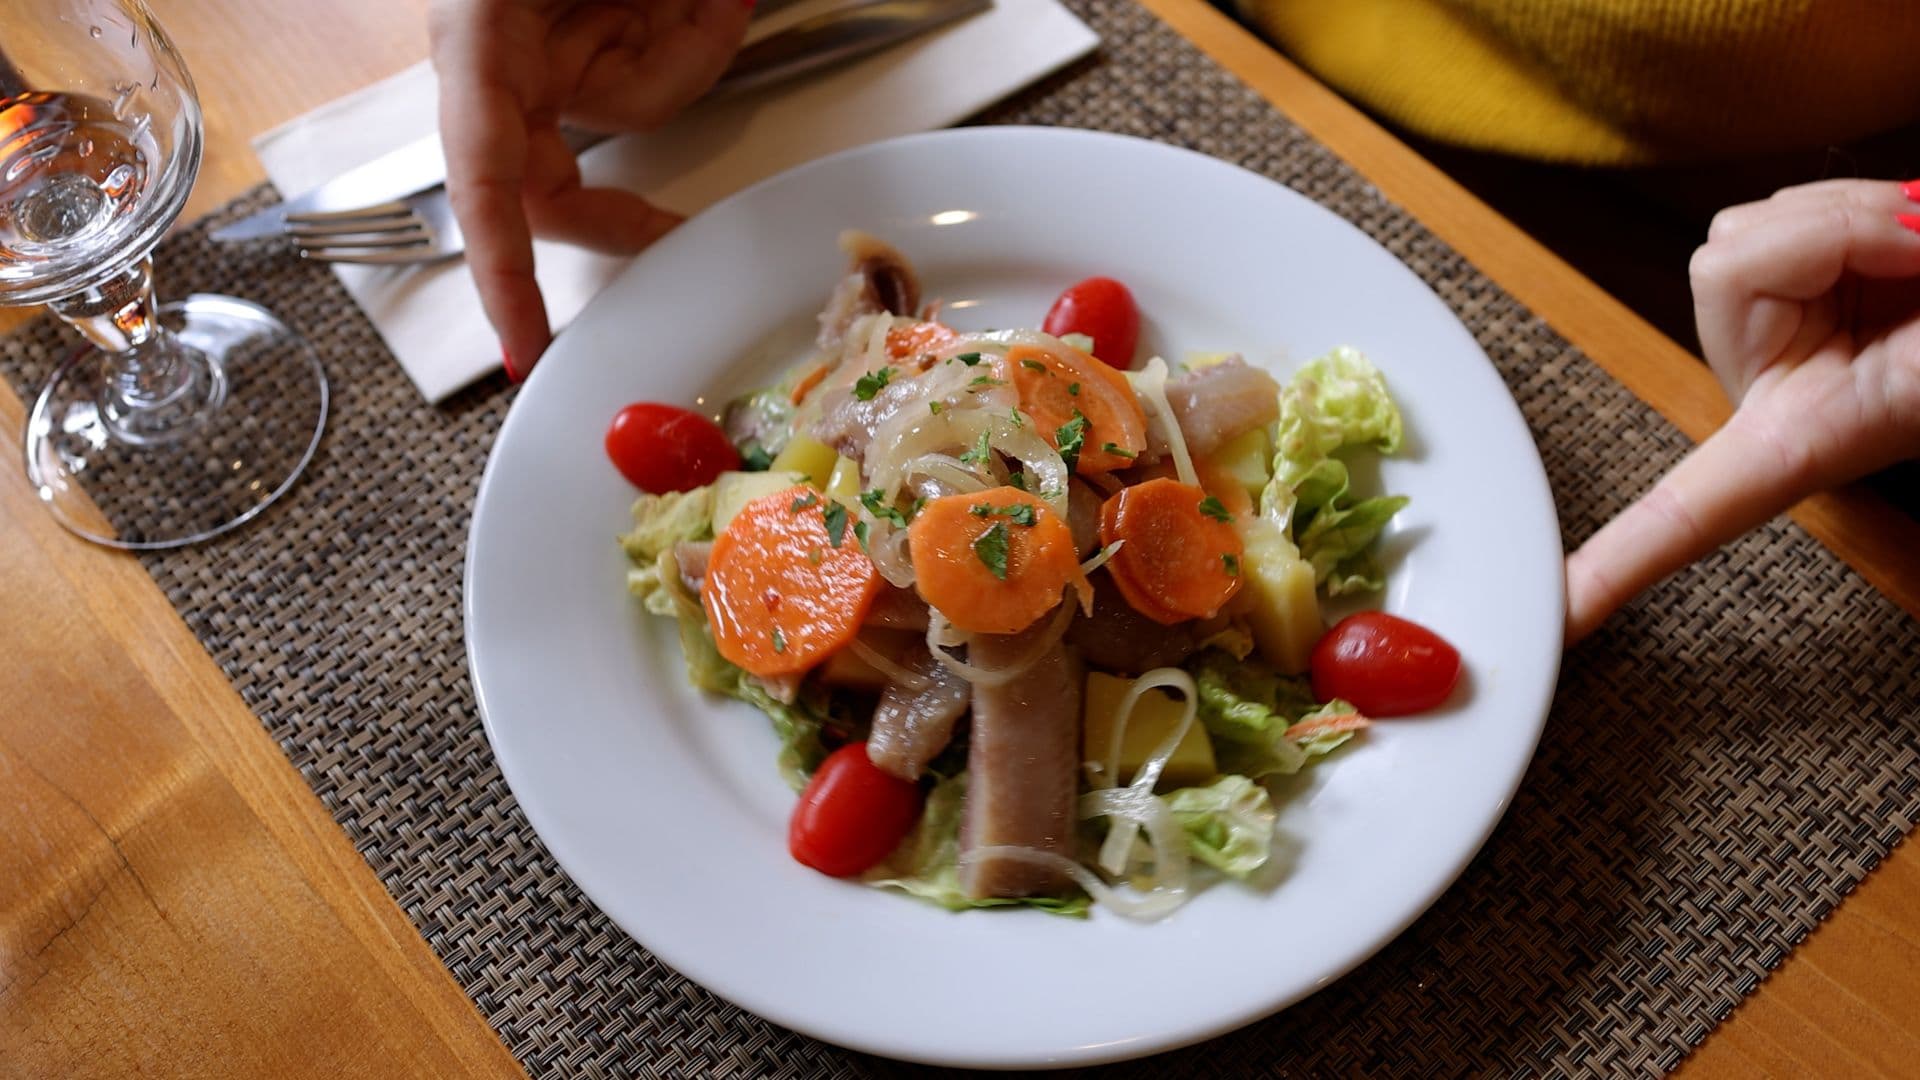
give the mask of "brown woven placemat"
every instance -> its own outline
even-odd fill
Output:
[[[1652,592],[1569,657],[1541,751],[1504,822],[1458,884],[1417,924],[1354,974],[1284,1014],[1213,1042],[1116,1070],[1143,1077],[1239,1074],[1543,1075],[1657,1073],[1676,1065],[1901,838],[1920,815],[1920,628],[1799,529],[1776,522]],[[269,305],[322,348],[336,395],[330,430],[305,479],[260,522],[209,545],[146,557],[144,564],[507,1044],[534,1076],[894,1076],[917,1070],[823,1045],[741,1012],[666,969],[611,924],[561,873],[515,806],[481,731],[464,663],[458,600],[469,511],[490,443],[513,394],[497,378],[439,408],[425,407],[366,321],[324,269],[204,240],[204,223],[162,248],[160,281],[169,292],[229,289]],[[1569,541],[1585,536],[1683,453],[1686,440],[1527,311],[1191,45],[1126,0],[1067,0],[1106,41],[1102,56],[994,111],[988,120],[1101,128],[1192,147],[1277,178],[1349,218],[1416,270],[1472,330],[1510,386],[1540,444]],[[43,322],[0,342],[0,372],[20,391],[37,384],[71,339]],[[224,220],[271,199],[264,188],[215,216]]]

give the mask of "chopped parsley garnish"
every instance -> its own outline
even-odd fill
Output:
[[[928,403],[931,414],[938,415],[942,410],[942,403],[938,401],[932,401]]]
[[[893,367],[887,366],[862,376],[855,382],[854,395],[859,401],[870,401],[878,394],[880,390],[889,384],[893,374]]]
[[[1024,471],[1016,471],[1011,474],[1009,478],[1009,483],[1014,487],[1020,490],[1024,491],[1028,490],[1026,475]]]
[[[1240,575],[1240,565],[1238,556],[1230,553],[1223,553],[1221,557],[1225,573],[1232,578]]]
[[[742,455],[743,471],[758,472],[770,470],[773,459],[773,455],[768,452],[765,447],[756,442],[747,449]]]
[[[863,551],[868,551],[869,525],[865,520],[855,521],[853,530]]]
[[[961,454],[958,459],[963,463],[985,465],[990,461],[991,450],[988,433],[983,431],[980,435],[976,444],[973,448]]]
[[[1050,373],[1047,366],[1035,360],[1028,358],[1023,358],[1020,362],[1022,367],[1032,370],[1044,373]]]
[[[1217,498],[1210,495],[1202,499],[1198,505],[1199,511],[1206,516],[1220,522],[1231,522],[1232,515]]]
[[[1003,581],[1007,579],[1009,535],[1006,525],[997,521],[973,543],[973,549],[976,555],[995,577]]]
[[[970,508],[970,512],[975,516],[983,518],[994,516],[1005,517],[1014,524],[1029,527],[1035,526],[1037,522],[1035,509],[1031,504],[1015,503],[1002,507],[996,507],[988,503],[981,503]]]
[[[982,361],[983,355],[979,352],[966,352],[953,357],[969,367],[975,366]]]
[[[906,527],[908,518],[886,500],[884,493],[879,489],[871,489],[861,494],[860,499],[862,505],[877,519],[884,519],[899,527]]]
[[[771,641],[773,649],[777,653],[784,653],[786,650],[786,641],[782,632],[777,627],[771,631]]]
[[[846,507],[842,504],[836,502],[830,504],[824,512],[825,523],[831,545],[837,550],[843,543],[848,523],[848,513]]]
[[[907,515],[910,520],[918,514],[928,501],[928,497],[922,496],[916,498],[908,510]]]
[[[1010,420],[1016,428],[1023,428],[1025,425],[1025,419],[1016,407],[1010,410]]]
[[[1108,454],[1130,460],[1136,459],[1137,455],[1109,441],[1102,444],[1101,450]]]
[[[1070,421],[1056,430],[1056,441],[1059,452],[1069,471],[1076,470],[1079,455],[1084,447],[1084,438],[1088,424],[1086,418],[1075,408]]]
[[[790,512],[797,513],[804,511],[818,505],[820,500],[816,494],[810,493],[800,497],[796,497],[790,505]]]
[[[1075,382],[1069,384],[1068,391],[1069,395],[1074,396],[1079,396],[1081,383]]]
[[[974,378],[968,385],[973,388],[981,388],[1007,385],[1005,381],[988,376],[982,375]]]

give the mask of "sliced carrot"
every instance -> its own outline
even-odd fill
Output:
[[[1240,590],[1244,545],[1224,504],[1199,488],[1161,477],[1126,488],[1103,503],[1101,514],[1101,543],[1124,542],[1106,567],[1128,603],[1142,614],[1165,624],[1215,615]]]
[[[1290,738],[1300,742],[1320,735],[1361,730],[1371,725],[1369,719],[1357,712],[1324,716],[1292,725],[1284,733]]]
[[[1020,401],[1020,407],[1051,446],[1061,450],[1062,432],[1079,424],[1077,473],[1096,474],[1130,467],[1146,446],[1146,423],[1143,410],[1122,373],[1084,353],[1066,347],[1056,350],[1021,344],[1008,350],[1000,377],[1012,383]]]
[[[886,349],[891,358],[903,360],[913,357],[931,357],[944,348],[958,341],[960,335],[950,327],[934,322],[921,322],[910,326],[893,328],[887,332]]]
[[[819,362],[797,382],[790,395],[790,403],[796,405],[801,404],[809,392],[825,378],[830,369],[830,365],[824,362]]]
[[[807,486],[798,485],[746,503],[714,542],[701,594],[716,645],[723,657],[754,675],[766,677],[803,673],[854,639],[880,587],[881,578],[850,527],[851,514]],[[827,514],[837,506],[838,544]]]
[[[909,527],[909,549],[920,596],[959,629],[976,633],[1011,634],[1027,628],[1061,602],[1063,589],[1080,574],[1070,528],[1043,500],[1017,488],[1001,487],[974,494],[946,496],[932,500],[919,511]]]

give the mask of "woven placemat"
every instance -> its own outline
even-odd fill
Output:
[[[1373,961],[1304,1004],[1225,1038],[1118,1070],[1136,1076],[1391,1074],[1398,1075],[1659,1073],[1677,1064],[1900,839],[1920,815],[1920,629],[1805,533],[1775,522],[1652,592],[1569,656],[1541,751],[1504,822],[1455,888]],[[304,481],[257,525],[201,547],[146,557],[146,566],[467,992],[534,1076],[892,1076],[918,1071],[821,1044],[739,1011],[660,965],[585,900],[549,857],[505,788],[481,729],[464,665],[459,606],[464,540],[478,478],[512,391],[496,378],[437,408],[425,407],[366,321],[326,271],[242,248],[208,245],[203,224],[162,247],[160,280],[169,292],[230,289],[271,306],[322,348],[336,395],[331,428]],[[1583,538],[1684,453],[1684,438],[1352,171],[1169,29],[1124,0],[1068,0],[1106,42],[1102,55],[994,111],[988,120],[1088,127],[1155,138],[1240,163],[1297,189],[1356,223],[1422,276],[1466,323],[1506,379],[1542,449],[1568,540]],[[23,392],[71,345],[60,328],[42,322],[0,342],[0,372]],[[228,219],[270,199],[263,189],[218,215]]]

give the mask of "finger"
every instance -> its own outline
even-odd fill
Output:
[[[568,114],[591,127],[647,131],[660,126],[707,91],[725,70],[744,36],[753,4],[735,0],[691,0],[676,20],[656,12],[643,30],[630,30],[621,48],[601,51],[582,75]]]
[[[523,51],[516,57],[514,42],[545,31],[536,15],[503,2],[462,4],[449,2],[435,6],[432,19],[433,59],[440,83],[440,125],[447,167],[447,186],[451,204],[466,240],[466,259],[487,316],[499,335],[512,371],[523,376],[551,340],[546,310],[534,273],[532,235],[522,199],[529,139],[524,119],[535,103],[537,84]]]
[[[1723,235],[1697,250],[1690,264],[1697,324],[1706,358],[1737,401],[1761,367],[1778,359],[1793,362],[1831,333],[1832,304],[1807,307],[1808,302],[1827,296],[1847,273],[1882,279],[1920,275],[1920,238],[1895,216],[1905,199],[1889,203],[1878,192],[1864,195],[1832,195],[1756,213],[1749,227]],[[1898,195],[1894,185],[1873,185]]]
[[[534,235],[610,254],[633,254],[645,248],[683,220],[679,215],[655,207],[637,196],[621,190],[583,188],[577,160],[555,126],[530,131],[530,149],[523,204]]]
[[[1696,448],[1646,494],[1594,534],[1566,560],[1568,600],[1566,638],[1569,646],[1597,628],[1609,615],[1653,584],[1778,514],[1815,489],[1813,472],[1803,451],[1768,426],[1737,412],[1730,422]]]
[[[1784,209],[1851,198],[1864,203],[1867,199],[1877,199],[1891,212],[1898,212],[1897,202],[1901,200],[1900,188],[1892,182],[1854,179],[1831,179],[1792,186],[1781,189],[1768,198],[1727,208],[1716,214],[1710,224],[1708,238],[1712,240],[1744,230]]]
[[[632,193],[617,189],[577,187],[527,204],[537,235],[609,254],[634,254],[646,248],[684,220],[680,215],[657,208]]]

